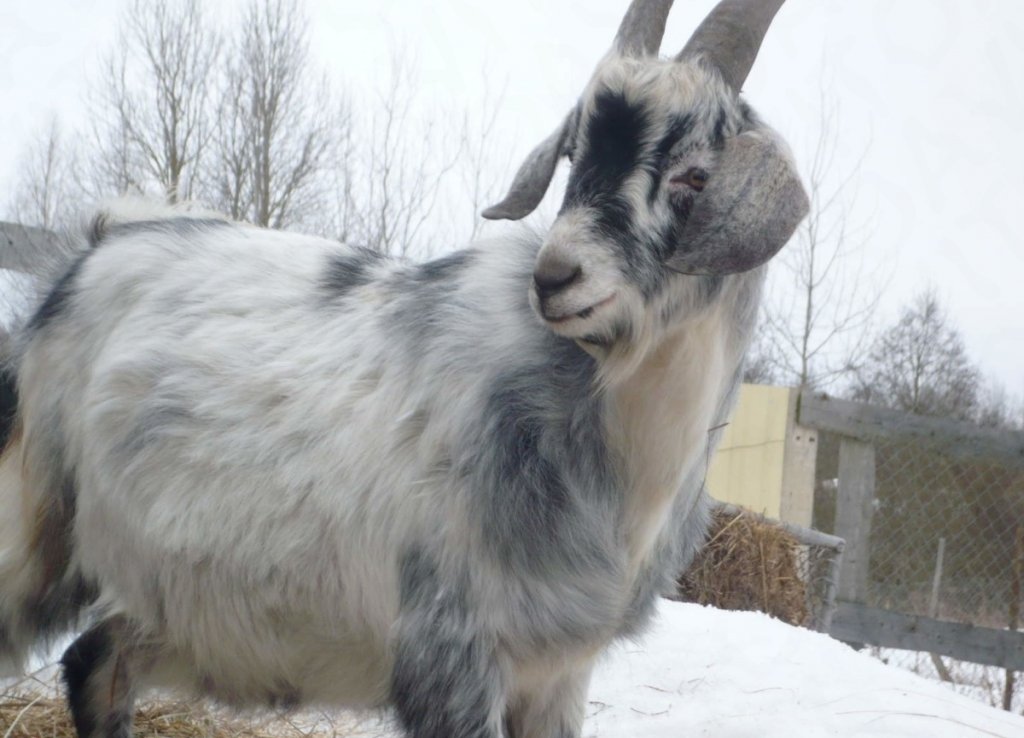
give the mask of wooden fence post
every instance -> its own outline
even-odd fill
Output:
[[[1024,524],[1018,524],[1016,528],[1015,549],[1012,568],[1013,572],[1010,591],[1009,618],[1008,629],[1012,632],[1016,632],[1019,625],[1021,601],[1024,590]],[[1012,710],[1012,704],[1015,687],[1015,675],[1013,669],[1008,669],[1005,678],[1003,702],[1003,709],[1008,711]]]
[[[839,578],[839,600],[861,602],[865,600],[869,568],[871,523],[875,486],[875,451],[872,443],[845,437],[840,440],[838,476],[838,489],[834,533],[846,541]]]

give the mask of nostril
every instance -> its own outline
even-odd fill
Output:
[[[540,264],[534,273],[535,288],[539,297],[546,298],[558,293],[578,280],[582,274],[581,268],[578,264],[562,262]]]

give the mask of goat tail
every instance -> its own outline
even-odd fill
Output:
[[[39,647],[48,645],[51,637],[62,634],[75,624],[84,608],[93,598],[89,588],[70,561],[72,532],[66,502],[51,491],[29,483],[24,460],[24,435],[18,415],[16,382],[9,366],[0,370],[0,548],[0,673],[22,667],[29,653]]]

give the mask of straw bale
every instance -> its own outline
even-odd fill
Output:
[[[810,615],[807,602],[807,587],[800,575],[800,545],[790,534],[757,515],[746,512],[737,514],[719,510],[715,514],[708,542],[691,566],[678,580],[678,598],[723,609],[762,611],[790,624],[807,625]]]

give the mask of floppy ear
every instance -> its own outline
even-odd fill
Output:
[[[484,210],[482,216],[491,220],[499,219],[518,220],[528,215],[539,205],[547,190],[560,157],[566,153],[566,145],[576,121],[575,109],[567,116],[559,127],[546,139],[534,148],[520,167],[506,196],[501,202]]]
[[[673,270],[694,275],[723,275],[747,271],[763,264],[783,247],[808,212],[809,202],[784,143],[766,130],[744,133],[727,140],[703,191],[698,195],[682,232],[680,249],[666,263]]]

